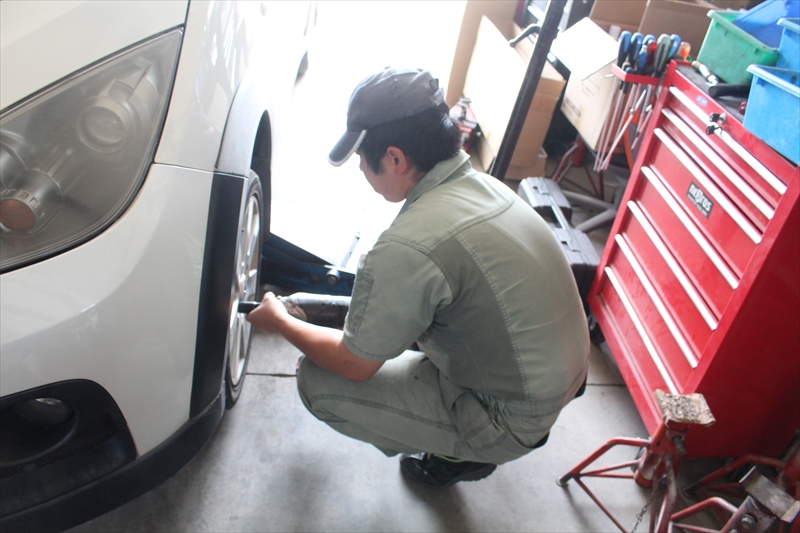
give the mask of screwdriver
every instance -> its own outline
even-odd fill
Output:
[[[594,170],[598,171],[599,162],[601,161],[601,156],[610,130],[618,112],[622,97],[622,91],[618,92],[613,112],[607,116],[600,134],[597,152],[597,156],[594,165]],[[618,39],[618,54],[616,62],[617,67],[623,68],[630,53],[632,45],[632,34],[628,31],[622,31]],[[622,89],[622,81],[619,88]],[[611,98],[614,97],[612,92]],[[610,100],[609,102],[609,110],[610,108]]]
[[[675,34],[672,35],[662,34],[657,41],[652,65],[653,71],[652,76],[660,79],[666,67],[668,60],[677,50],[681,41],[679,36]],[[652,106],[651,100],[653,93],[653,86],[648,85],[645,98],[637,125],[634,142],[632,144],[632,149],[636,146],[640,133],[646,125]]]

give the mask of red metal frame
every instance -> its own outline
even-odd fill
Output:
[[[664,374],[673,382],[677,394],[702,393],[718,421],[713,426],[692,431],[686,438],[688,456],[779,455],[800,425],[800,359],[797,355],[800,344],[800,210],[800,170],[748,132],[739,122],[730,117],[721,128],[787,185],[784,193],[770,195],[761,178],[724,144],[718,134],[706,135],[697,118],[684,117],[718,155],[774,208],[774,215],[763,228],[759,243],[745,256],[737,249],[726,250],[728,235],[716,233],[724,226],[706,226],[686,205],[685,191],[670,191],[676,203],[715,247],[738,281],[730,295],[719,296],[703,268],[690,266],[691,249],[665,234],[659,236],[708,307],[713,321],[707,333],[691,333],[699,324],[678,304],[665,276],[649,269],[650,260],[633,250],[663,301],[697,361],[695,368],[681,367],[673,333],[664,324],[642,288],[632,289],[627,308],[616,296],[605,269],[633,272],[626,264],[618,242],[620,238],[647,247],[643,240],[631,235],[637,222],[627,203],[637,203],[651,185],[641,169],[673,168],[661,177],[668,186],[675,179],[674,172],[684,172],[674,162],[653,162],[664,142],[653,131],[666,129],[665,107],[679,115],[687,113],[670,91],[674,86],[698,107],[710,113],[725,110],[677,71],[674,62],[668,70],[601,260],[588,300],[647,430],[653,435],[660,423],[660,413],[651,396],[656,388],[667,389]],[[625,315],[632,308],[641,327],[650,337],[652,351],[640,336],[633,318]],[[660,372],[655,363],[657,358],[664,367]],[[723,213],[717,205],[713,217]]]
[[[666,483],[662,499],[650,507],[650,532],[666,533],[670,519],[677,500],[677,485],[675,480],[681,457],[684,451],[681,443],[689,428],[686,424],[671,424],[661,423],[652,439],[618,437],[608,441],[564,475],[557,479],[557,484],[562,487],[566,487],[570,479],[574,480],[623,533],[629,532],[614,515],[580,479],[584,477],[633,479],[641,486],[659,491],[658,482],[663,479]],[[626,446],[645,449],[640,459],[589,470],[584,470],[615,446]],[[620,473],[615,471],[635,467],[635,473]]]
[[[627,72],[623,70],[615,64],[612,64],[612,73],[622,81],[628,83],[634,84],[656,86],[660,84],[661,78],[657,78],[653,76],[640,75]]]

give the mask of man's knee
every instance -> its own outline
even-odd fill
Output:
[[[297,381],[298,393],[301,400],[309,412],[319,419],[326,422],[339,422],[344,420],[330,411],[325,405],[325,398],[330,398],[331,387],[328,386],[330,382],[341,378],[317,365],[307,357],[302,357],[297,367]]]

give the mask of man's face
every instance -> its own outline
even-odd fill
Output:
[[[368,182],[376,192],[385,198],[388,202],[399,202],[406,198],[403,196],[398,197],[399,191],[395,190],[394,182],[391,177],[386,171],[386,165],[382,164],[379,173],[374,172],[369,166],[365,157],[359,151],[357,153],[360,159],[360,163],[359,167],[365,176]],[[383,158],[386,159],[388,155]]]

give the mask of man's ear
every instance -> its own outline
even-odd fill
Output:
[[[401,149],[393,146],[389,146],[386,151],[385,162],[396,174],[405,174],[412,169],[411,163]]]

